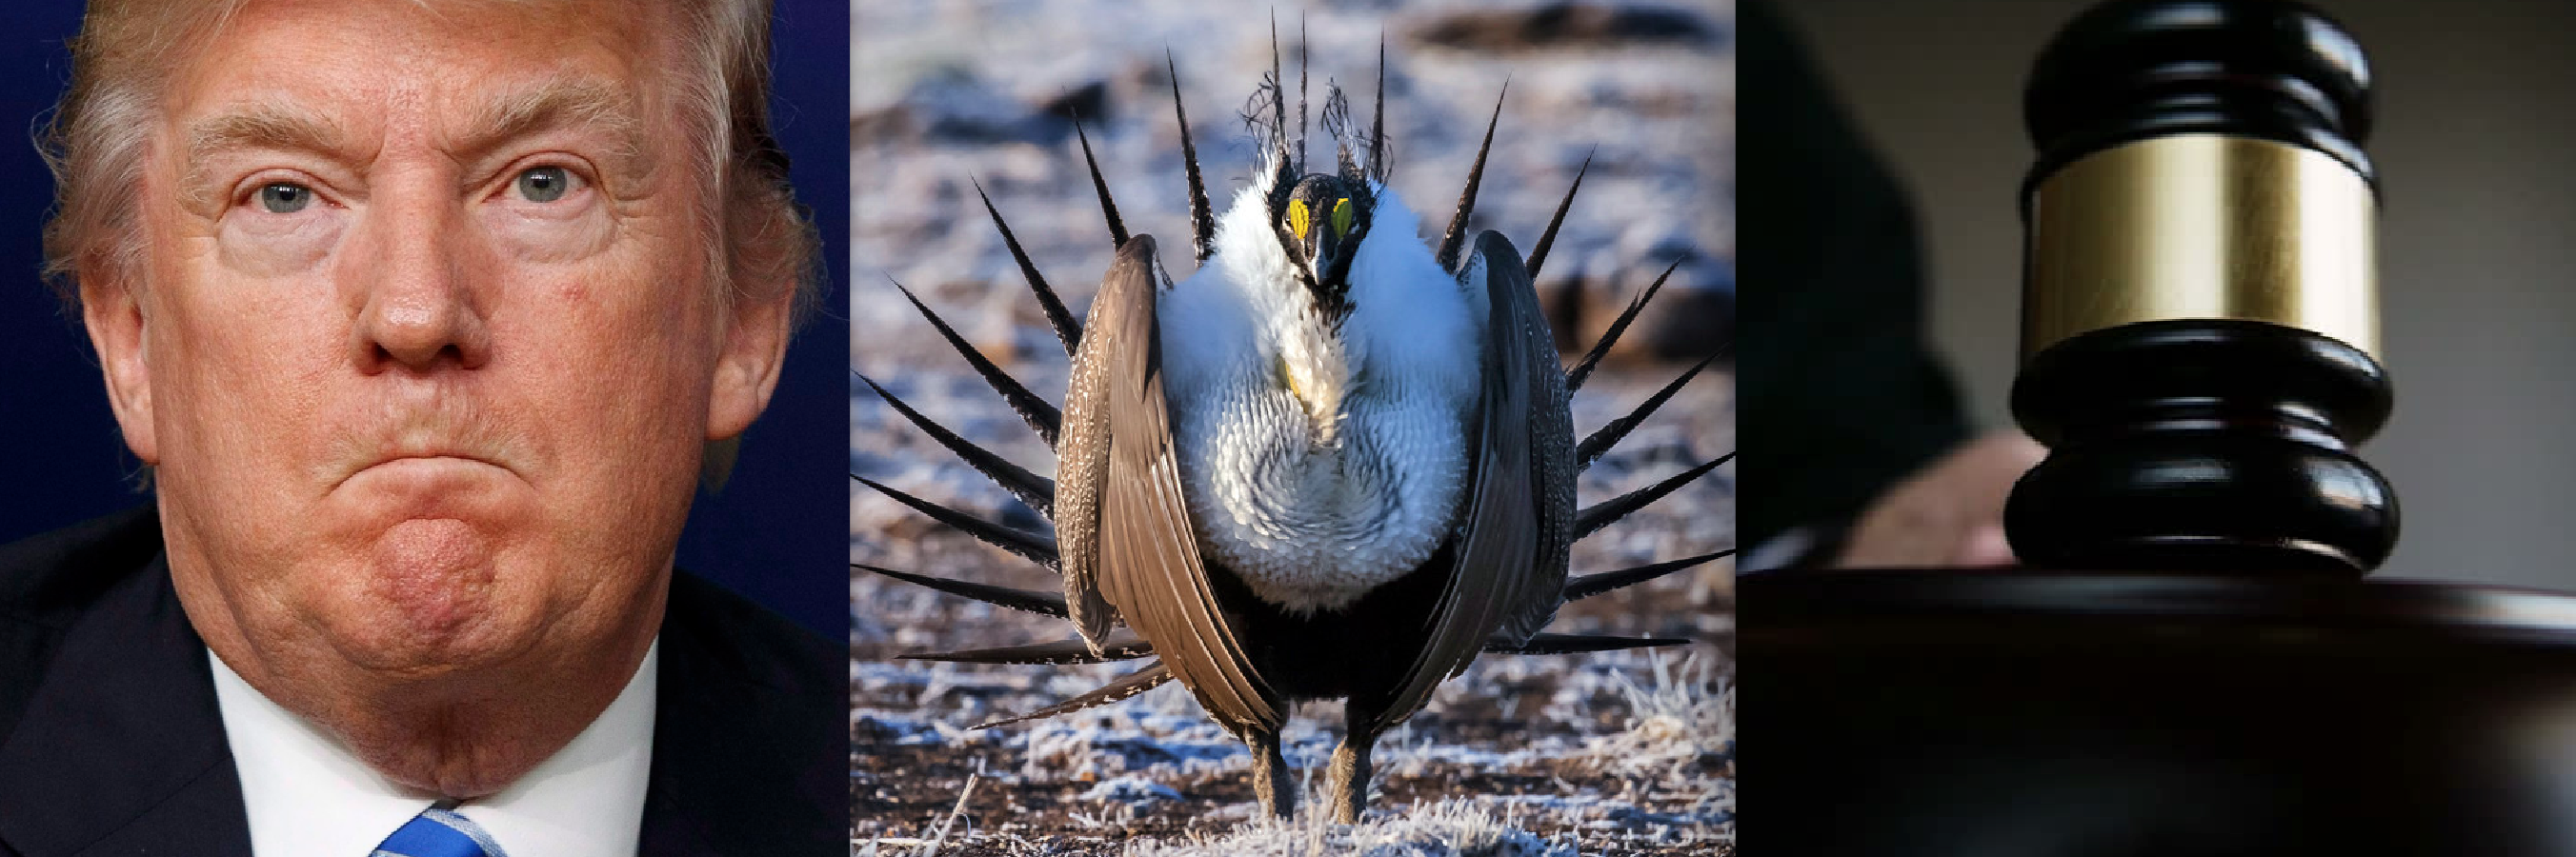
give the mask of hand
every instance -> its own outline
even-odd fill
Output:
[[[2018,478],[2042,459],[2047,449],[2014,429],[1990,433],[1955,449],[1877,498],[1859,519],[1836,565],[1844,567],[1975,567],[2011,565],[2016,561],[2004,536],[2002,517],[2006,498]]]

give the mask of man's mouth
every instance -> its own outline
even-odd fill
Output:
[[[449,433],[410,429],[398,431],[343,458],[344,468],[336,474],[335,489],[362,474],[379,473],[386,475],[410,474],[438,479],[442,474],[463,477],[489,468],[517,474],[513,458],[488,439],[460,438]]]
[[[366,464],[351,472],[340,481],[344,484],[365,474],[398,475],[415,475],[427,478],[437,478],[443,475],[465,476],[475,471],[494,469],[509,471],[507,467],[488,458],[470,454],[426,452],[393,455]]]

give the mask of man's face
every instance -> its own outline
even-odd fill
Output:
[[[654,618],[705,440],[737,434],[765,404],[784,336],[784,313],[768,305],[726,313],[710,273],[712,211],[672,75],[687,65],[652,4],[265,0],[251,3],[183,63],[168,89],[139,200],[142,260],[123,289],[103,289],[84,271],[86,310],[129,443],[155,470],[174,572],[192,619],[209,636],[255,640],[268,670],[303,681],[344,666],[420,679],[619,637]]]

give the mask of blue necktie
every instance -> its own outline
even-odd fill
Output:
[[[388,837],[378,846],[371,857],[507,857],[502,849],[477,825],[452,811],[455,801],[442,801],[426,809]]]

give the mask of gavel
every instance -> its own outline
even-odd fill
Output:
[[[2371,123],[2367,64],[2357,44],[2322,14],[2287,3],[2121,2],[2094,7],[2071,24],[2041,54],[2026,95],[2027,130],[2040,153],[2022,192],[2026,241],[2022,367],[2011,396],[2015,420],[2052,451],[2013,491],[2005,523],[2018,557],[2049,568],[2125,568],[2236,574],[2363,574],[2386,559],[2398,534],[2395,498],[2385,479],[2351,451],[2388,419],[2392,391],[2375,357],[2378,329],[2374,244],[2375,174],[2359,145]]]
[[[2023,363],[2011,396],[2015,420],[2051,450],[2008,501],[2006,533],[2027,567],[2008,570],[1820,570],[1739,580],[1739,840],[1749,853],[2005,857],[2422,854],[2576,854],[2576,597],[2529,590],[2363,579],[2389,556],[2399,528],[2395,491],[2356,451],[2389,418],[2393,394],[2379,359],[2374,237],[2379,188],[2367,154],[2372,79],[2360,45],[2324,13],[2291,2],[2118,0],[2083,11],[2042,51],[2025,94],[2026,124],[2039,154],[2021,190],[2025,232]]]

